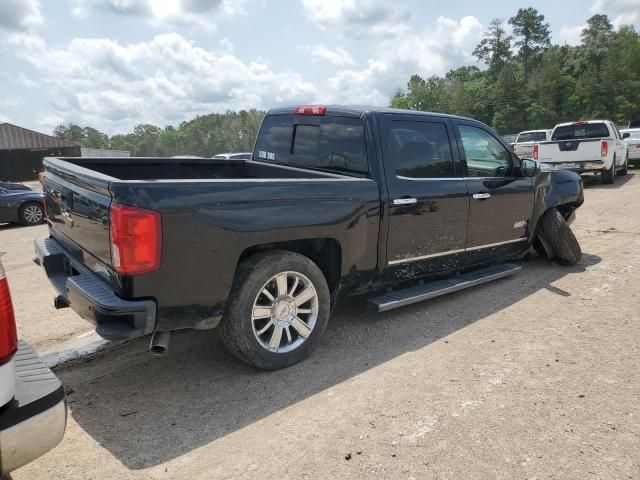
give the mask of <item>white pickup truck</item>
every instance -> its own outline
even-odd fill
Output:
[[[531,159],[533,158],[533,151],[535,143],[549,140],[551,132],[551,130],[542,129],[538,130],[531,130],[520,132],[511,146],[515,153],[522,159],[526,158]]]
[[[628,148],[616,126],[608,120],[593,120],[558,124],[554,127],[549,141],[536,143],[533,147],[533,159],[554,169],[569,170],[579,173],[600,173],[603,183],[613,183],[618,172],[626,176],[628,165]]]

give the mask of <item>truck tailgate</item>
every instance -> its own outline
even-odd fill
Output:
[[[575,162],[601,160],[601,139],[572,140],[567,140],[547,142],[541,142],[539,145],[539,161],[547,163],[552,162]]]
[[[51,235],[63,244],[72,255],[92,270],[98,273],[111,263],[109,232],[109,208],[111,201],[108,181],[102,174],[87,169],[75,167],[73,173],[65,170],[65,161],[54,159],[45,159],[46,172],[43,181],[47,214]]]

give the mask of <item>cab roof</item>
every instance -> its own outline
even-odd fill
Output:
[[[479,121],[471,118],[441,113],[430,112],[402,109],[353,105],[324,105],[326,110],[324,115],[334,115],[358,118],[362,118],[366,114],[397,114],[423,116],[428,116],[445,118],[472,121],[480,123]],[[300,107],[300,105],[288,106],[273,108],[267,111],[267,115],[290,114],[295,114],[296,108]]]

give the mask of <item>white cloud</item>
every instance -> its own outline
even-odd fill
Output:
[[[259,62],[244,62],[229,51],[216,51],[200,48],[177,33],[156,35],[151,41],[124,45],[109,39],[75,39],[63,48],[52,48],[38,37],[14,36],[10,41],[19,56],[41,71],[41,80],[56,101],[51,104],[52,111],[66,120],[95,126],[110,132],[129,129],[139,123],[149,122],[159,125],[174,123],[202,114],[229,109],[266,108],[279,104],[315,101],[317,97],[317,88],[293,71],[274,72],[269,65]]]
[[[593,14],[600,13],[609,14],[612,18],[612,22],[617,28],[621,25],[640,25],[640,0],[596,0],[590,9]]]
[[[10,31],[26,31],[36,26],[41,25],[44,21],[41,12],[40,0],[0,0],[0,29],[4,29]]]
[[[83,18],[94,12],[108,12],[121,15],[142,17],[157,26],[194,26],[208,30],[215,28],[218,17],[222,15],[230,15],[243,13],[245,0],[72,0],[72,14],[79,18]]]
[[[408,30],[410,17],[410,12],[397,2],[388,2],[384,0],[301,0],[304,12],[308,19],[323,30],[337,31],[348,37],[357,38],[373,37],[378,38],[385,37],[394,37]]]
[[[581,25],[573,26],[561,26],[560,31],[556,41],[562,45],[566,44],[574,46],[581,44],[581,34],[582,30],[586,27],[586,24]]]
[[[0,112],[0,123],[14,123],[10,118],[4,115]]]
[[[338,66],[343,66],[352,65],[354,62],[352,56],[344,49],[338,46],[336,49],[332,50],[323,45],[316,45],[311,48],[311,54],[313,58],[313,62],[324,62]]]
[[[434,26],[426,28],[421,32],[413,32],[405,34],[402,38],[391,41],[382,42],[378,49],[378,58],[387,64],[394,65],[394,68],[403,67],[402,70],[410,74],[417,73],[423,76],[440,75],[445,73],[451,68],[462,64],[475,63],[475,59],[472,55],[473,48],[478,42],[482,33],[482,25],[476,17],[467,16],[458,21],[444,17],[439,17]]]

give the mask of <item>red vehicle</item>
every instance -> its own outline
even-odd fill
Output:
[[[12,302],[7,279],[0,261],[0,478],[39,457],[56,446],[63,438],[66,426],[66,407],[64,390],[60,381],[42,361],[26,342],[18,340]]]

